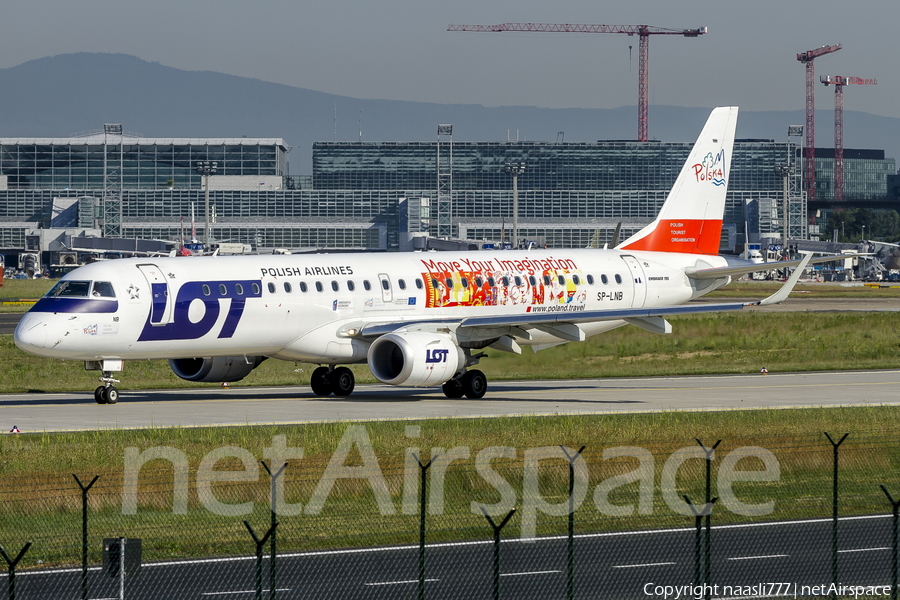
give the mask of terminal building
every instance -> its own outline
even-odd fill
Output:
[[[259,253],[275,249],[391,251],[410,248],[410,240],[424,235],[468,241],[473,244],[509,242],[513,225],[513,178],[507,166],[518,166],[518,238],[555,248],[602,246],[631,235],[655,217],[693,144],[625,141],[573,142],[453,142],[450,126],[441,126],[435,142],[315,142],[311,175],[290,175],[287,170],[289,146],[281,138],[147,138],[122,131],[121,125],[107,125],[102,131],[71,138],[0,138],[0,251],[14,267],[16,254],[41,252],[43,267],[80,263],[87,245],[99,252],[161,251],[184,239],[190,240],[192,227],[204,242],[207,183],[210,202],[210,241],[240,243]],[[780,236],[784,221],[784,182],[774,166],[792,163],[797,166],[788,177],[787,225],[791,239],[818,237],[800,188],[798,149],[794,143],[769,140],[738,140],[734,148],[721,250],[732,251],[749,239]],[[845,151],[845,197],[885,198],[896,165],[879,151]],[[829,194],[831,158],[817,152],[817,199]],[[199,162],[216,165],[206,178],[196,167]]]

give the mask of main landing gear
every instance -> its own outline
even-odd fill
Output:
[[[353,392],[355,385],[355,377],[352,371],[346,367],[321,366],[315,369],[312,374],[310,383],[313,393],[319,396],[328,396],[333,393],[336,396],[348,396]]]
[[[105,384],[96,388],[94,392],[95,401],[99,404],[116,404],[119,397],[119,391],[112,383],[120,383],[120,381],[112,377],[110,371],[102,371],[102,375],[98,379]]]
[[[479,399],[483,397],[487,390],[487,379],[483,372],[479,370],[468,370],[460,375],[449,380],[443,384],[442,389],[446,397],[453,399],[461,398],[464,395],[471,399]]]

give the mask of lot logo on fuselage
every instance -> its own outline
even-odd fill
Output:
[[[450,350],[444,349],[435,349],[433,350],[426,350],[426,356],[425,363],[443,363],[447,362],[447,358]]]
[[[218,338],[231,338],[242,316],[247,298],[257,298],[262,296],[259,280],[230,280],[226,281],[206,281],[186,283],[179,288],[172,311],[171,322],[155,324],[152,317],[157,314],[158,308],[152,310],[137,341],[191,340],[202,337],[210,332],[218,320],[223,300],[230,299],[230,305]],[[203,313],[199,320],[193,323],[190,318],[190,308],[197,300],[202,301],[204,308]]]

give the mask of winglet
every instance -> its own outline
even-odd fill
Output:
[[[779,290],[774,294],[758,302],[754,302],[746,303],[745,306],[761,306],[778,304],[786,300],[805,270],[812,257],[812,253],[807,253],[796,268],[791,276]]]

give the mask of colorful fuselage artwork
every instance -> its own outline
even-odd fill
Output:
[[[583,272],[572,259],[550,259],[542,260],[506,260],[492,259],[482,260],[444,261],[422,260],[425,270],[421,273],[428,293],[426,308],[436,308],[466,306],[553,305],[557,304],[584,303],[586,299],[586,290],[577,288]]]

